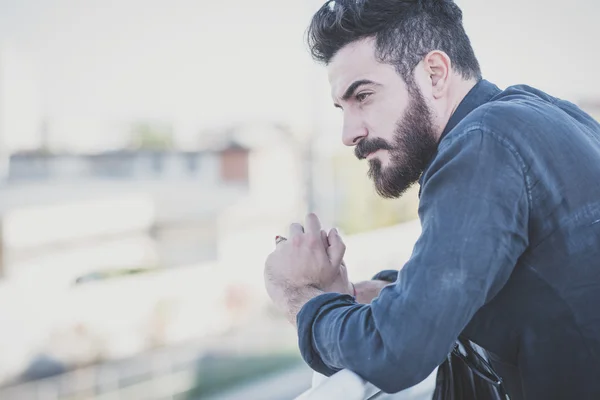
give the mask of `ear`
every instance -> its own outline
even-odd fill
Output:
[[[424,65],[431,82],[432,88],[432,93],[435,99],[439,99],[445,95],[448,85],[448,80],[452,66],[450,58],[444,51],[434,50],[427,54],[424,59]]]

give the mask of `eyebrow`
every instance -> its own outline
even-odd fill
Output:
[[[347,101],[351,98],[358,88],[364,85],[378,85],[378,84],[370,80],[364,79],[355,81],[351,84],[350,84],[344,93],[341,98],[343,101]],[[338,104],[334,104],[335,107],[341,108]]]

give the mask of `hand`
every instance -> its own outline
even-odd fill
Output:
[[[379,296],[381,290],[386,286],[391,284],[390,282],[379,280],[370,280],[356,283],[354,285],[356,292],[356,301],[361,304],[370,304],[375,298]]]
[[[305,303],[312,298],[324,292],[336,292],[348,294],[353,294],[352,286],[348,280],[345,266],[342,260],[345,252],[345,245],[335,229],[331,230],[328,234],[322,230],[318,217],[314,214],[309,214],[306,218],[305,229],[301,224],[295,223],[290,226],[288,240],[279,243],[274,252],[269,255],[265,264],[265,284],[268,294],[276,305],[285,311],[291,322],[295,323],[296,314]]]

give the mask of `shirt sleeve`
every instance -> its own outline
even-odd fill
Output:
[[[457,338],[476,312],[499,292],[508,279],[519,257],[528,245],[529,201],[523,162],[511,144],[491,133],[476,129],[451,139],[447,137],[440,145],[437,155],[423,177],[419,210],[422,231],[409,260],[399,272],[394,284],[384,288],[370,305],[358,305],[351,296],[332,293],[323,294],[307,302],[297,316],[300,351],[305,361],[315,370],[328,376],[344,368],[353,371],[385,392],[394,393],[418,384],[443,362]]]
[[[374,276],[373,276],[371,280],[377,280],[386,281],[392,283],[393,283],[397,280],[398,274],[398,270],[383,270],[378,273]]]

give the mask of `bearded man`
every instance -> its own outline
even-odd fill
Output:
[[[461,10],[452,0],[337,0],[326,3],[313,17],[307,36],[313,57],[326,65],[334,104],[343,114],[342,143],[354,147],[357,158],[368,161],[376,191],[385,198],[396,198],[417,181],[420,186],[419,216],[422,230],[409,261],[398,271],[385,271],[375,280],[351,285],[343,261],[345,246],[335,230],[324,234],[317,216],[310,214],[304,224],[292,223],[287,239],[280,242],[266,260],[265,278],[268,294],[297,327],[301,353],[312,369],[328,376],[342,369],[349,369],[389,394],[417,385],[445,360],[460,335],[485,348],[512,399],[600,399],[600,124],[576,106],[525,84],[502,89],[482,78],[479,64],[463,27]]]

